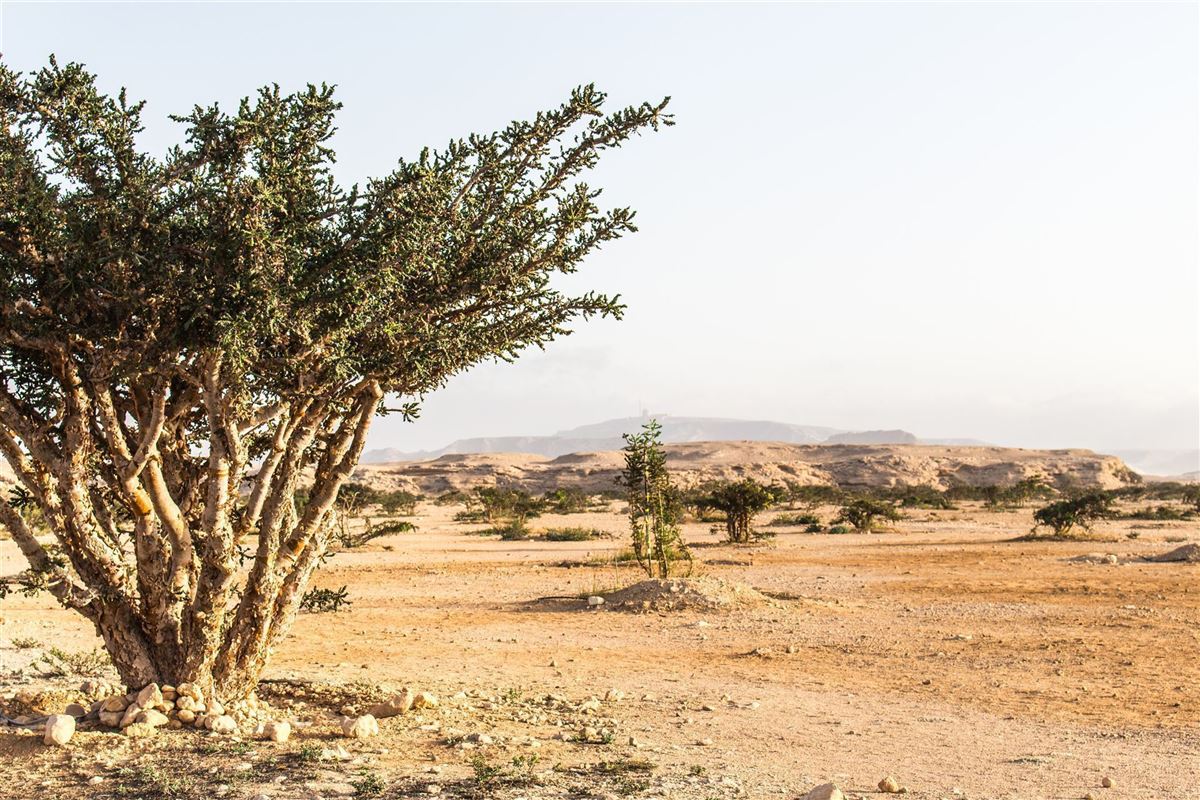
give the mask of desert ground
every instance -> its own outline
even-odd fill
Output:
[[[532,527],[586,526],[612,533],[612,538],[580,542],[504,541],[451,518],[458,508],[424,502],[411,519],[419,528],[337,554],[316,574],[316,586],[347,589],[352,605],[336,613],[304,613],[274,658],[258,694],[276,717],[292,719],[296,730],[285,744],[167,729],[145,740],[84,728],[66,748],[46,748],[39,732],[0,732],[0,798],[92,798],[542,797],[795,798],[832,781],[851,798],[876,798],[880,779],[892,775],[914,799],[1200,798],[1200,564],[1150,562],[1142,559],[1200,539],[1200,522],[1104,521],[1086,542],[1018,541],[1031,527],[1032,508],[997,511],[964,502],[955,510],[907,510],[905,519],[881,533],[829,535],[769,525],[777,511],[759,516],[756,528],[776,535],[750,546],[730,546],[709,523],[688,523],[694,573],[712,605],[589,607],[586,598],[638,583],[640,571],[612,560],[626,545],[626,522],[616,501],[607,511],[536,518]],[[99,646],[88,625],[42,597],[8,596],[0,607],[0,697],[6,714],[58,711],[81,696],[79,675],[46,676],[33,663],[50,646],[76,654]],[[337,721],[404,686],[437,694],[439,705],[382,720],[379,738],[343,739]],[[0,541],[4,571],[14,571],[19,555],[10,541]]]

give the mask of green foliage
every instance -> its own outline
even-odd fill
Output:
[[[470,499],[470,495],[460,490],[450,490],[434,498],[433,502],[436,506],[459,505],[466,505]]]
[[[468,501],[468,508],[454,516],[454,520],[465,522],[487,522],[497,529],[510,528],[524,528],[528,519],[540,516],[546,508],[545,500],[534,497],[524,490],[495,487],[480,487],[475,489]]]
[[[418,530],[415,525],[406,521],[391,521],[375,524],[371,524],[363,530],[356,532],[347,532],[339,537],[339,542],[344,548],[351,549],[360,547],[377,538],[411,532]]]
[[[1197,513],[1190,509],[1164,505],[1150,506],[1130,512],[1124,516],[1129,519],[1159,521],[1181,521],[1194,519]]]
[[[1069,536],[1074,529],[1079,528],[1089,531],[1094,521],[1112,516],[1112,497],[1105,491],[1091,491],[1063,500],[1051,503],[1039,509],[1034,515],[1035,524],[1033,532],[1042,527],[1050,528],[1055,537],[1062,538]]]
[[[547,541],[561,542],[576,541],[590,541],[608,537],[605,532],[595,528],[577,527],[548,528],[541,532],[541,537]]]
[[[769,524],[773,526],[797,526],[820,525],[820,519],[817,515],[810,513],[789,513],[785,512],[777,515]]]
[[[846,534],[850,533],[851,529],[844,525],[834,525],[829,528],[827,532],[830,534]]]
[[[644,424],[641,433],[624,435],[625,467],[617,482],[627,490],[632,546],[638,564],[652,577],[669,578],[676,562],[683,559],[691,563],[691,556],[683,542],[680,532],[681,508],[678,493],[672,483],[666,465],[666,456],[661,441],[661,426],[655,419]]]
[[[891,497],[898,502],[901,507],[910,508],[925,508],[950,510],[956,508],[946,493],[929,486],[919,485],[902,487],[891,493]]]
[[[857,531],[863,532],[872,530],[878,521],[898,521],[903,517],[890,502],[868,498],[859,498],[845,502],[834,522],[850,524]]]
[[[352,601],[348,599],[348,591],[346,585],[336,590],[320,588],[315,588],[308,591],[303,595],[300,605],[300,610],[312,613],[332,613],[340,611],[343,607],[351,605]]]
[[[350,784],[356,789],[356,796],[367,797],[376,797],[382,795],[386,788],[386,784],[382,777],[376,772],[371,770],[364,770],[356,777],[350,780]]]
[[[748,478],[722,483],[710,488],[700,502],[703,507],[719,511],[724,515],[729,542],[740,543],[748,543],[751,538],[751,523],[755,515],[778,502],[782,494],[780,488],[765,485]]]
[[[573,514],[602,509],[607,503],[596,503],[591,495],[575,488],[560,488],[545,493],[544,498],[547,512],[558,514]]]

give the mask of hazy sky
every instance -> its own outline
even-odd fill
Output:
[[[217,99],[231,104],[264,83],[335,82],[345,106],[336,140],[340,176],[349,182],[390,170],[395,158],[470,132],[492,130],[562,101],[573,85],[595,81],[617,105],[670,95],[678,126],[611,153],[596,179],[610,204],[637,207],[642,231],[601,251],[570,284],[621,293],[630,307],[624,322],[600,321],[516,365],[482,366],[428,399],[419,424],[380,420],[371,444],[408,450],[435,447],[461,436],[541,433],[639,411],[741,417],[859,429],[902,427],[924,436],[967,436],[1021,446],[1192,448],[1198,440],[1198,24],[1196,4],[1115,3],[690,5],[25,4],[1,2],[3,57],[18,70],[42,66],[49,53],[86,63],[108,87],[148,100],[146,145],[160,152],[180,133],[165,117]]]

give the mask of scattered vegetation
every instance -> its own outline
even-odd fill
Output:
[[[777,515],[769,524],[773,526],[808,526],[815,525],[820,526],[820,518],[816,515],[812,513],[795,513],[785,512]]]
[[[598,529],[582,527],[562,527],[542,530],[540,537],[548,541],[559,542],[586,541],[607,538],[608,534]]]

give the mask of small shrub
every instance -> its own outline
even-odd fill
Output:
[[[78,676],[89,677],[101,675],[111,666],[111,660],[107,653],[101,648],[92,651],[69,653],[54,646],[42,653],[41,657],[31,665],[45,677],[71,677]]]
[[[793,526],[820,525],[820,519],[815,514],[809,513],[790,513],[786,512],[780,514],[773,519],[769,524],[773,526]]]
[[[597,507],[591,496],[581,490],[573,488],[560,488],[545,493],[543,497],[548,511],[558,514],[571,514],[584,513]]]
[[[315,588],[308,591],[303,595],[300,605],[300,610],[311,613],[334,613],[339,611],[345,606],[351,606],[346,585],[337,590],[321,588]]]
[[[726,528],[729,541],[735,543],[748,543],[751,538],[751,523],[755,515],[765,510],[778,501],[780,492],[776,487],[767,486],[751,479],[747,478],[738,481],[719,484],[708,493],[701,501],[701,506],[722,512],[725,516]]]
[[[382,795],[386,788],[386,784],[379,774],[373,771],[368,770],[362,772],[358,777],[351,780],[350,784],[356,789],[357,796],[372,797]]]
[[[415,531],[416,526],[406,521],[394,521],[370,525],[365,529],[356,533],[347,530],[338,535],[338,541],[344,548],[351,549],[360,547],[377,538]]]
[[[1035,525],[1030,534],[1036,534],[1038,528],[1045,527],[1050,528],[1055,538],[1067,538],[1075,528],[1090,530],[1092,522],[1112,516],[1111,504],[1112,498],[1108,493],[1101,491],[1093,491],[1084,493],[1069,499],[1051,503],[1038,510],[1034,515]]]
[[[805,533],[821,533],[825,530],[823,525],[818,523],[814,523],[806,526],[804,530]]]
[[[878,520],[896,521],[902,518],[899,512],[888,502],[867,498],[859,498],[848,502],[843,505],[835,523],[848,523],[860,532],[872,530]]]
[[[668,578],[679,560],[691,561],[691,557],[681,537],[680,526],[682,511],[679,494],[673,484],[666,466],[666,457],[661,440],[661,427],[655,419],[644,425],[641,433],[623,435],[626,443],[624,449],[625,467],[617,481],[627,492],[632,551],[638,563],[650,577]]]
[[[442,506],[466,504],[469,499],[469,495],[461,490],[450,490],[432,499],[435,506]]]
[[[41,648],[42,644],[40,640],[30,637],[17,637],[12,639],[13,646],[18,650],[24,650]]]
[[[489,529],[488,533],[499,535],[500,539],[506,541],[521,541],[531,538],[531,532],[523,520],[514,520],[504,525]]]
[[[578,541],[588,541],[607,537],[606,533],[598,529],[581,527],[548,528],[541,533],[541,537],[547,541],[559,542]]]
[[[377,503],[382,511],[388,515],[395,515],[410,516],[415,513],[417,503],[424,499],[419,495],[403,490],[396,490],[381,493],[377,499]]]
[[[844,525],[832,525],[828,530],[828,534],[846,534],[850,533],[850,528]]]

